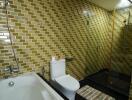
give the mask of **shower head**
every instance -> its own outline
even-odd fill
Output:
[[[5,0],[5,7],[9,5],[9,0]]]
[[[9,0],[1,0],[0,3],[0,8],[4,8],[9,5]]]

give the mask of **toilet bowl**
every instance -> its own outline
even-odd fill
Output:
[[[65,59],[62,59],[58,60],[52,59],[50,66],[51,70],[51,78],[53,83],[55,87],[59,90],[70,100],[75,100],[75,96],[76,92],[80,87],[80,85],[78,81],[74,78],[71,76],[66,74],[65,71],[65,66],[66,68],[65,63]]]

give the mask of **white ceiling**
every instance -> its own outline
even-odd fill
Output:
[[[115,9],[119,9],[131,6],[132,4],[127,0],[88,0],[91,2],[106,9],[110,11]]]

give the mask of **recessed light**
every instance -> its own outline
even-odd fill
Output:
[[[117,6],[119,8],[123,8],[128,7],[132,4],[127,0],[120,0],[120,1]]]

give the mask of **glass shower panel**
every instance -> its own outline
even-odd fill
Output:
[[[132,56],[132,45],[131,41],[132,37],[131,32],[131,24],[127,23],[129,22],[130,13],[129,12],[130,8],[129,10],[128,8],[123,10],[118,10],[116,11],[114,27],[113,39],[112,44],[113,44],[112,46],[112,50],[111,65],[111,69],[121,73],[123,73],[127,75],[130,75],[131,74],[131,70],[132,62],[131,64]]]

